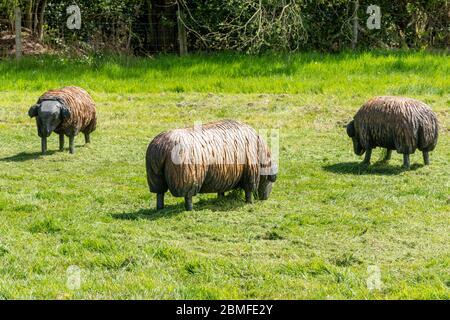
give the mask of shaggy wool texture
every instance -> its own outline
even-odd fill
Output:
[[[364,149],[379,147],[395,150],[400,153],[407,154],[413,154],[417,148],[421,151],[431,151],[436,147],[438,136],[438,121],[436,116],[428,105],[420,101],[410,98],[386,96],[382,96],[371,99],[362,106],[356,114],[354,118],[354,134],[357,138]]]
[[[59,89],[46,91],[39,99],[37,103],[41,103],[43,100],[54,99],[61,100],[70,111],[70,116],[62,121],[62,122],[54,131],[59,134],[63,133],[69,136],[72,135],[76,135],[80,132],[89,134],[95,130],[97,122],[95,104],[92,98],[84,89],[73,86],[69,86]]]
[[[250,126],[237,121],[225,120],[211,123],[200,126],[173,130],[162,133],[155,137],[148,147],[146,156],[147,176],[150,191],[156,193],[163,193],[169,190],[174,196],[181,197],[192,196],[199,193],[223,192],[237,188],[241,188],[247,191],[257,192],[261,176],[271,175],[272,161],[270,151],[265,143]]]

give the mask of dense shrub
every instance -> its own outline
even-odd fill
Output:
[[[359,3],[357,14],[359,25],[357,46],[361,48],[387,47],[392,48],[447,48],[450,42],[450,5],[448,0],[377,0],[376,4],[382,8],[381,30],[368,30],[366,23],[368,16],[366,9],[374,1],[368,0],[164,0],[77,0],[82,13],[82,29],[74,31],[66,28],[67,13],[65,9],[68,5],[73,4],[73,0],[0,0],[0,30],[12,28],[13,8],[18,5],[22,8],[24,25],[29,28],[40,38],[44,37],[48,42],[60,46],[75,46],[82,49],[125,51],[143,54],[155,52],[177,51],[177,9],[182,11],[181,19],[187,31],[189,50],[234,50],[253,53],[270,50],[279,51],[313,50],[337,51],[351,47],[354,30],[355,2]]]

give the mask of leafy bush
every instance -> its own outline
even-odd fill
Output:
[[[450,41],[450,3],[446,0],[401,0],[397,1],[377,0],[382,16],[380,30],[368,30],[366,23],[368,16],[367,7],[372,4],[371,0],[102,0],[93,1],[87,0],[76,1],[82,12],[82,30],[69,30],[66,26],[67,17],[66,8],[73,4],[72,0],[0,0],[0,30],[12,29],[14,6],[22,7],[24,26],[30,29],[35,35],[60,48],[75,48],[82,51],[110,51],[143,54],[158,52],[176,52],[178,47],[177,10],[181,11],[181,21],[187,31],[188,46],[190,51],[205,50],[231,50],[253,53],[268,51],[296,51],[305,50],[338,51],[351,47],[354,32],[355,4],[360,4],[356,13],[359,26],[357,45],[361,48],[447,48]]]

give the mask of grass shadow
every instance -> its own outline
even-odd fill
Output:
[[[340,174],[366,175],[397,175],[405,171],[413,171],[424,166],[420,164],[415,164],[411,165],[409,169],[405,169],[400,166],[396,166],[388,165],[388,162],[380,161],[368,166],[359,162],[346,162],[323,166],[323,169],[329,172]]]
[[[124,220],[139,220],[143,219],[148,220],[168,219],[169,218],[174,217],[184,212],[184,207],[181,205],[166,205],[163,210],[156,210],[156,208],[150,209],[141,209],[137,211],[133,212],[114,213],[110,215],[115,219]]]
[[[56,153],[69,153],[69,148],[65,147],[63,151],[57,150],[48,150],[46,151],[46,155],[42,155],[41,152],[21,152],[15,155],[2,158],[0,158],[0,161],[5,162],[23,162],[31,160],[35,160],[41,157],[44,157],[52,155]],[[85,144],[75,144],[75,153],[78,148],[82,148],[88,146]]]
[[[177,198],[181,200],[178,204],[170,205],[166,205],[164,209],[160,210],[156,210],[156,208],[143,209],[133,212],[114,213],[110,215],[115,219],[126,220],[141,220],[139,219],[151,220],[166,219],[174,217],[185,212],[184,203],[184,198]],[[218,198],[202,199],[196,202],[193,196],[193,210],[196,211],[206,210],[217,211],[227,211],[237,209],[247,204],[233,192],[223,198],[219,199]]]
[[[15,155],[6,157],[0,159],[0,161],[7,162],[21,162],[38,159],[40,157],[44,157],[55,153],[58,151],[47,151],[45,156],[42,155],[41,152],[21,152]]]
[[[228,193],[225,197],[221,198],[217,198],[201,199],[196,203],[194,203],[194,211],[197,207],[197,210],[210,210],[214,212],[221,212],[233,210],[238,209],[246,205],[243,197],[243,193],[237,190],[235,190]]]

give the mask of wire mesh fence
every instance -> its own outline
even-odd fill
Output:
[[[21,8],[21,39],[24,54],[32,54],[53,51],[79,53],[108,51],[144,55],[149,55],[161,52],[168,53],[203,50],[233,50],[251,52],[260,52],[266,50],[292,51],[301,50],[311,50],[338,51],[351,48],[422,48],[431,47],[448,48],[450,41],[450,9],[448,1],[443,0],[427,3],[418,0],[401,3],[379,0],[377,5],[365,0],[324,1],[315,3],[291,0],[268,1],[241,0],[208,1],[178,0],[151,0],[71,1],[34,0],[34,6]],[[0,11],[0,56],[14,55],[16,37],[13,14]]]

